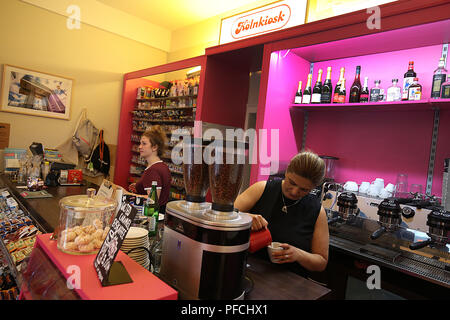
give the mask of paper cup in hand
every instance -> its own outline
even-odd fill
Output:
[[[270,258],[271,262],[276,263],[280,262],[279,261],[279,259],[274,259],[274,256],[273,258],[272,253],[275,251],[284,250],[283,247],[279,246],[282,244],[279,242],[273,242],[267,247],[268,251],[268,254]]]

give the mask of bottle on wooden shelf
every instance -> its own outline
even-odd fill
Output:
[[[350,89],[349,102],[352,103],[359,103],[360,101],[361,89],[360,74],[361,66],[357,66],[356,68],[356,72],[354,81]]]
[[[327,74],[326,79],[323,85],[321,95],[321,103],[331,103],[332,93],[333,89],[331,79],[332,68],[328,66],[327,70]]]
[[[368,77],[365,77],[364,79],[364,83],[363,87],[361,91],[360,98],[360,103],[365,103],[369,102],[369,96],[368,81]]]
[[[382,88],[380,87],[381,81],[382,80],[375,80],[374,82],[375,86],[370,91],[370,102],[378,102],[383,100],[384,92],[384,90],[382,93]]]
[[[311,98],[311,103],[320,103],[321,101],[322,83],[322,73],[323,73],[322,69],[319,69],[318,73],[318,77],[315,86],[314,86]]]
[[[303,93],[302,104],[309,104],[311,101],[311,94],[312,94],[311,90],[312,74],[309,74],[308,77],[307,84]]]
[[[408,71],[404,74],[404,78],[402,90],[402,100],[408,100],[408,97],[409,87],[417,76],[416,72],[414,70],[414,61],[410,61],[409,64]]]
[[[333,103],[338,103],[339,101],[339,97],[340,87],[342,82],[344,78],[345,68],[342,67],[340,70],[340,76],[335,88],[334,93],[333,99]]]
[[[438,99],[441,95],[441,87],[443,83],[445,83],[447,75],[447,71],[445,68],[445,60],[444,58],[440,58],[439,64],[437,69],[434,71],[432,85],[431,98],[436,99]]]
[[[401,101],[402,96],[401,89],[397,84],[398,84],[398,79],[392,79],[392,86],[387,89],[387,94],[386,101],[390,102],[393,101]]]
[[[298,87],[297,91],[295,95],[294,102],[296,104],[300,104],[302,101],[302,81],[299,81],[298,86]]]
[[[441,98],[444,99],[450,99],[450,77],[448,77],[446,82],[443,83],[441,87]]]
[[[340,85],[339,90],[337,103],[345,103],[346,99],[346,91],[345,82],[345,78],[343,78]]]
[[[413,83],[409,86],[408,91],[408,100],[412,100],[416,101],[421,100],[422,96],[422,87],[418,82],[419,79],[416,77],[415,79],[414,77]]]

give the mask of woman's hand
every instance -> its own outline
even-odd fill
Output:
[[[276,259],[279,261],[276,263],[287,263],[298,262],[298,261],[300,257],[301,253],[300,249],[286,243],[283,243],[279,245],[285,250],[279,250],[273,251],[272,255],[274,259]]]
[[[128,190],[132,193],[137,193],[136,187],[136,183],[133,183],[129,185]]]
[[[252,222],[251,231],[257,231],[267,227],[268,223],[265,218],[260,215],[253,214],[249,214],[252,218]]]

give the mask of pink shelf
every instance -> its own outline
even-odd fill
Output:
[[[435,107],[444,108],[442,107],[450,108],[450,99],[427,99],[429,100],[412,101],[390,102],[380,102],[358,103],[351,103],[337,104],[333,103],[329,104],[295,104],[291,105],[292,108],[297,110],[316,111],[403,111],[422,111],[431,110]]]

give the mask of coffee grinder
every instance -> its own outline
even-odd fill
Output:
[[[243,152],[242,147],[235,144],[233,148],[224,148],[225,142],[214,141],[214,147],[208,160],[203,157],[192,164],[193,155],[204,154],[211,150],[211,145],[204,147],[199,141],[184,142],[183,151],[184,180],[187,194],[186,199],[167,203],[164,226],[163,251],[161,266],[160,277],[179,292],[179,299],[243,299],[244,295],[243,281],[252,220],[249,215],[235,210],[233,204],[239,192],[242,181],[242,174],[245,161],[241,163],[236,162],[238,154]],[[204,201],[209,184],[212,197],[212,204]],[[228,163],[231,157],[232,163]],[[211,162],[212,157],[216,160]]]

